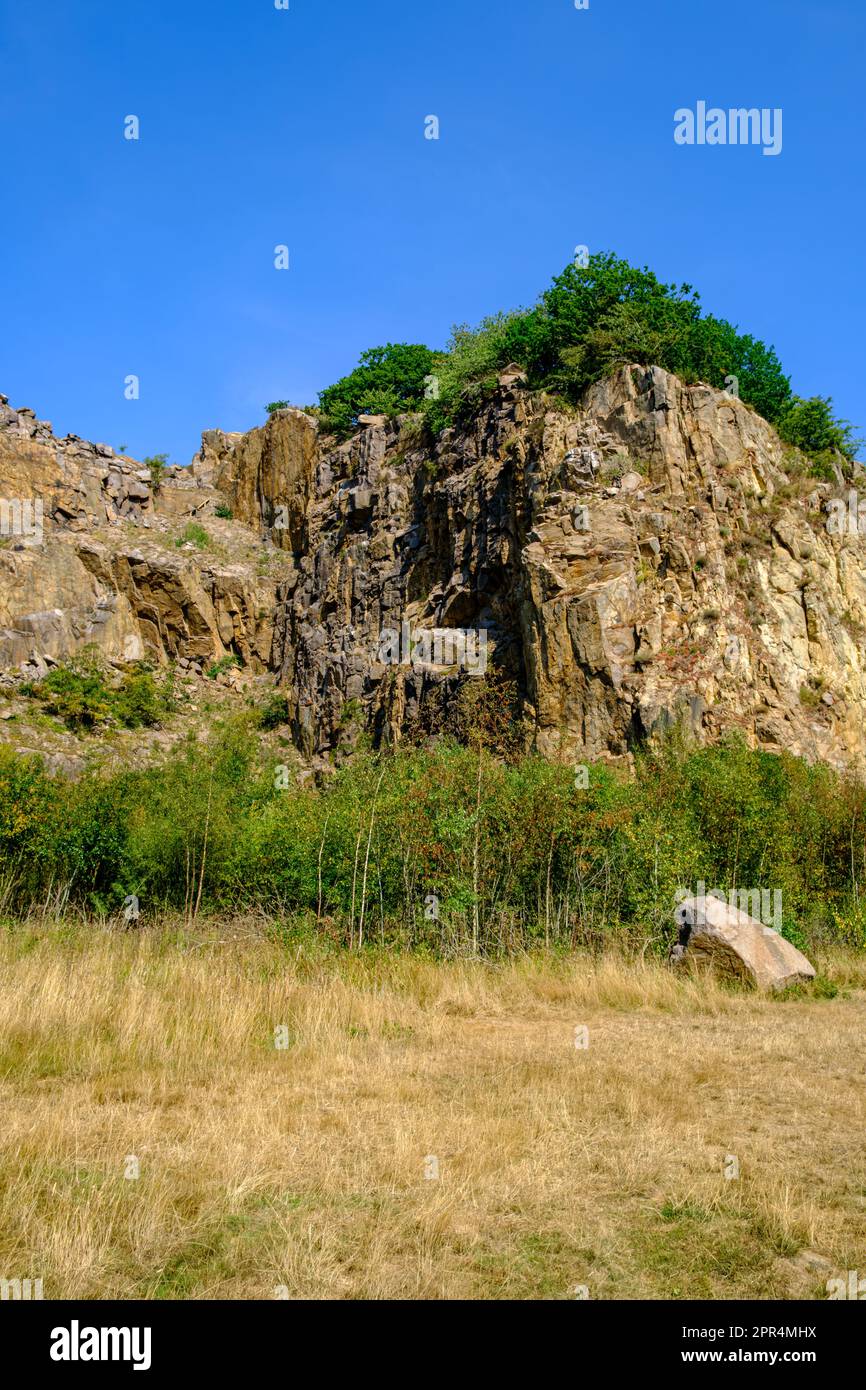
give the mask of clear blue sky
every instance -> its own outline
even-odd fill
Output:
[[[866,430],[864,203],[866,4],[863,0],[595,0],[582,12],[569,0],[291,0],[287,13],[268,0],[0,0],[0,129],[2,133],[0,390],[67,432],[187,463],[204,428],[245,429],[262,422],[264,403],[282,396],[302,405],[355,364],[360,350],[392,339],[445,344],[451,324],[532,301],[580,245],[611,250],[701,290],[704,306],[773,343],[800,394],[832,394],[838,411]],[[782,107],[784,150],[773,159],[754,147],[679,147],[673,142],[674,111],[702,100],[716,106]],[[435,113],[442,124],[439,141],[424,140],[424,117]],[[274,245],[290,246],[291,269],[274,270]],[[123,139],[124,117],[140,118],[140,141]],[[124,377],[140,376],[140,400],[124,399]]]

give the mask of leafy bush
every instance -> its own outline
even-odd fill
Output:
[[[45,773],[41,759],[34,756],[18,756],[6,744],[0,744],[0,852],[6,864],[31,851],[41,828],[49,819],[53,797],[53,788]]]
[[[852,426],[834,417],[831,398],[817,397],[806,399],[794,396],[785,406],[778,420],[779,433],[782,439],[798,448],[807,455],[821,457],[830,454],[839,454],[846,458],[853,457],[857,444]]]
[[[166,469],[168,465],[168,455],[164,453],[146,457],[143,461],[144,466],[150,470],[152,483],[154,491],[158,491],[163,480]]]
[[[359,415],[382,413],[390,415],[418,409],[425,399],[426,379],[431,375],[440,356],[421,344],[390,344],[362,352],[358,367],[350,374],[319,394],[323,426],[339,434],[347,434],[354,426]]]
[[[174,704],[173,680],[169,675],[158,685],[152,672],[142,664],[136,664],[110,681],[96,656],[86,652],[77,658],[52,670],[40,682],[27,682],[20,692],[41,701],[46,712],[55,715],[75,731],[92,731],[99,725],[112,721],[127,728],[157,725],[164,714],[172,709]]]
[[[30,683],[24,688],[25,693],[41,701],[47,712],[61,718],[70,728],[91,730],[108,719],[111,714],[111,694],[99,673],[79,671],[66,666],[51,671],[40,683]]]
[[[424,399],[423,408],[434,432],[448,424],[455,416],[464,393],[474,384],[482,394],[485,382],[496,386],[496,373],[511,360],[506,336],[510,328],[524,316],[519,311],[510,314],[502,313],[488,317],[474,330],[468,324],[454,325],[444,354],[438,355],[433,372],[436,378],[436,393]]]
[[[124,677],[119,688],[112,692],[111,706],[112,714],[116,720],[127,728],[150,727],[158,724],[172,702],[165,688],[160,688],[149,671],[140,670]]]
[[[287,409],[290,403],[284,399],[267,404],[265,408],[269,415],[283,409]]]
[[[384,758],[364,753],[341,767],[323,788],[288,786],[255,751],[252,713],[216,728],[206,746],[194,738],[157,766],[71,783],[47,776],[38,759],[17,757],[0,747],[0,876],[16,882],[19,908],[42,901],[52,885],[63,885],[75,903],[116,906],[129,891],[154,906],[191,910],[200,893],[204,911],[259,908],[272,914],[314,915],[357,944],[363,902],[366,927],[378,940],[439,951],[463,950],[474,940],[489,953],[521,949],[540,939],[561,947],[618,940],[663,951],[670,942],[677,888],[781,890],[784,934],[810,947],[825,939],[866,947],[866,786],[824,767],[752,750],[737,741],[684,755],[673,746],[639,756],[632,781],[599,766],[578,786],[573,769],[526,756],[504,764],[478,744],[398,751]]]
[[[491,348],[496,367],[517,360],[528,370],[531,384],[561,391],[572,399],[616,365],[632,362],[661,366],[688,381],[705,380],[721,389],[735,376],[740,396],[771,420],[777,420],[792,392],[774,350],[749,335],[741,335],[729,322],[702,315],[699,294],[689,285],[663,284],[648,268],[638,269],[610,253],[590,256],[587,267],[567,266],[532,310],[502,317],[491,345],[491,319],[482,324],[477,336]],[[462,346],[464,359],[469,356],[464,329]]]
[[[289,719],[288,701],[286,695],[275,691],[268,699],[258,712],[258,724],[260,728],[270,730],[287,723]]]
[[[215,508],[215,516],[218,518],[228,520],[232,519],[232,515],[233,515],[231,507],[224,503],[220,503]]]
[[[237,655],[233,653],[228,653],[213,663],[208,669],[206,673],[209,679],[215,679],[220,675],[240,665]]]

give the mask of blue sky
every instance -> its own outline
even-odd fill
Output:
[[[0,129],[2,133],[0,390],[54,422],[55,429],[188,463],[204,428],[247,429],[263,421],[265,403],[279,397],[304,405],[353,365],[364,348],[395,339],[444,345],[452,324],[532,301],[582,244],[619,254],[700,289],[704,305],[775,345],[797,391],[833,395],[837,410],[866,431],[864,201],[866,5],[860,0],[660,0],[591,0],[587,11],[566,0],[297,0],[282,12],[270,0],[0,1]],[[701,100],[711,105],[783,108],[783,153],[767,158],[757,146],[676,146],[673,112]],[[273,268],[277,244],[289,245],[290,270]],[[124,117],[140,119],[140,140],[124,140]],[[427,115],[440,118],[439,141],[423,138]],[[127,375],[140,377],[140,399],[124,399]]]

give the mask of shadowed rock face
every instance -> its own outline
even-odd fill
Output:
[[[525,388],[513,372],[463,426],[424,444],[416,421],[375,418],[342,445],[320,435],[314,418],[290,408],[245,435],[208,431],[191,470],[171,470],[158,493],[131,499],[122,520],[101,470],[117,471],[111,460],[64,464],[64,487],[83,502],[74,515],[46,507],[45,540],[0,554],[0,658],[9,666],[49,639],[55,659],[98,626],[106,651],[120,656],[138,641],[160,658],[204,659],[231,650],[258,669],[271,668],[289,696],[295,741],[307,755],[336,747],[365,724],[377,737],[396,741],[435,693],[451,696],[462,681],[476,679],[459,666],[418,660],[404,645],[398,665],[387,659],[383,634],[451,629],[484,634],[488,669],[501,670],[518,687],[529,745],[553,758],[627,759],[636,740],[674,726],[701,743],[738,728],[750,742],[848,766],[866,767],[866,549],[862,535],[828,531],[827,503],[847,490],[802,477],[769,425],[738,400],[703,385],[688,386],[659,369],[625,368],[589,389],[579,410]],[[234,564],[129,542],[133,526],[154,543],[165,528],[188,516],[208,517],[221,498],[232,509],[231,537],[247,558]],[[12,484],[50,493],[57,442],[14,434],[0,422],[0,463],[13,459]],[[281,554],[280,584],[263,580],[249,554]]]

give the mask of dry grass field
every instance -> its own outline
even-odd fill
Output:
[[[500,965],[287,950],[234,923],[193,938],[171,929],[123,934],[52,923],[5,930],[0,943],[0,1277],[43,1279],[45,1298],[572,1299],[583,1285],[592,1299],[823,1298],[829,1271],[866,1270],[866,1096],[863,1043],[866,1032],[866,963],[840,954],[818,961],[828,987],[778,1001],[735,992],[708,979],[680,979],[656,963],[607,958],[527,958]]]

